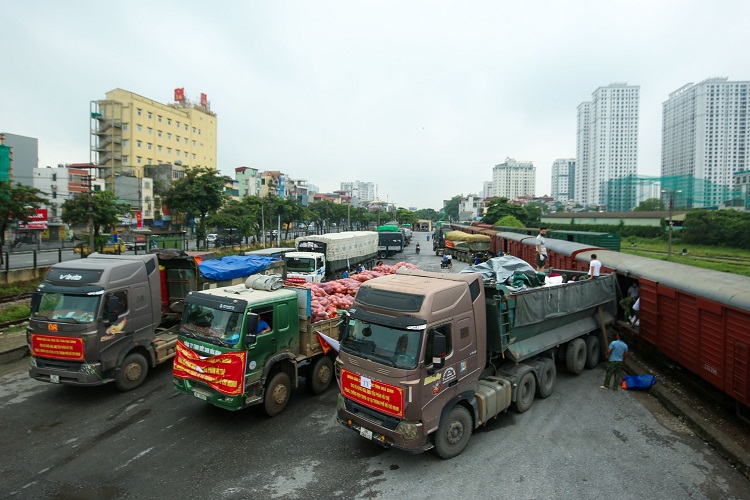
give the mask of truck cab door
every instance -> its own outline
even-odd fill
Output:
[[[423,420],[425,428],[429,431],[438,426],[442,409],[458,392],[460,361],[457,348],[459,344],[457,337],[456,326],[451,323],[439,324],[428,329],[425,345],[424,359],[425,369],[421,387],[421,396]],[[442,335],[445,339],[445,353],[435,352],[435,335]],[[440,358],[443,362],[443,366],[433,362],[433,358]]]

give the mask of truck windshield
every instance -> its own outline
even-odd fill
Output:
[[[366,322],[358,319],[351,318],[340,343],[341,350],[348,353],[390,366],[402,369],[412,369],[416,368],[421,346],[423,330],[403,330]]]
[[[31,313],[33,318],[59,322],[84,323],[92,323],[96,320],[100,299],[100,295],[81,295],[47,292],[43,292],[38,305]]]
[[[187,303],[182,318],[180,333],[186,336],[207,342],[227,347],[234,346],[239,341],[242,323],[240,313],[238,312],[227,311],[192,303]]]
[[[287,272],[311,272],[315,271],[315,258],[304,258],[290,257],[285,259],[287,268]]]

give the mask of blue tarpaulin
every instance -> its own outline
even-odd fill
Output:
[[[271,257],[263,257],[251,255],[249,256],[229,256],[218,259],[212,259],[201,262],[199,266],[200,273],[205,277],[209,279],[219,281],[248,276],[263,270],[279,259]]]

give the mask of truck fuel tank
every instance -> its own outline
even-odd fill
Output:
[[[491,418],[506,410],[511,405],[512,389],[510,381],[497,377],[492,376],[485,379],[479,380],[479,386],[475,395],[477,399],[480,425],[483,425]]]

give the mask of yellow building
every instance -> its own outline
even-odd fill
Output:
[[[185,98],[184,89],[175,89],[175,103],[163,104],[122,89],[116,89],[106,93],[106,100],[91,101],[90,137],[92,164],[113,168],[109,173],[113,177],[117,173],[142,177],[146,165],[164,165],[201,166],[217,169],[217,115],[210,110],[210,105],[205,94],[201,94],[200,103],[194,103]],[[101,175],[107,175],[104,168]]]

